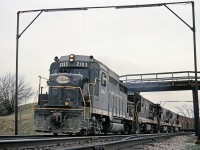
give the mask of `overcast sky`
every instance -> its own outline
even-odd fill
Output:
[[[53,62],[55,56],[59,57],[63,55],[74,54],[92,55],[97,59],[105,64],[119,75],[130,74],[163,72],[182,71],[194,71],[192,31],[167,9],[163,6],[161,7],[126,9],[99,9],[83,11],[42,13],[39,17],[21,37],[19,40],[19,73],[25,76],[27,81],[29,81],[36,90],[38,86],[38,75],[48,78],[49,65]],[[98,0],[30,0],[0,0],[0,34],[1,38],[0,43],[0,51],[1,49],[0,62],[1,70],[0,75],[10,72],[15,73],[16,34],[17,16],[17,11],[50,8],[61,8],[87,6],[129,5],[152,3],[175,2],[179,1],[165,0]],[[192,95],[191,91],[182,92],[171,92],[141,93],[147,98],[154,102],[158,102],[168,100],[177,100],[184,101],[192,100]],[[190,4],[185,5],[169,5],[176,13],[192,26],[192,8]],[[196,18],[197,44],[197,53],[198,69],[200,62],[199,46],[200,16],[200,2],[195,0]],[[25,14],[20,14],[20,34],[24,29],[38,13],[27,13]],[[163,106],[170,109],[175,110],[176,103],[167,103]],[[177,103],[179,106],[184,103]]]

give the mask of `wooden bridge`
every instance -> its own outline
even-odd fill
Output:
[[[188,90],[194,90],[195,82],[195,72],[193,71],[183,71],[179,72],[169,72],[157,73],[137,74],[132,74],[120,76],[120,80],[127,85],[129,94],[130,93],[139,92],[144,92],[163,91],[169,91]],[[198,87],[200,88],[200,72],[197,72]]]

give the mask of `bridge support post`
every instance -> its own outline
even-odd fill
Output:
[[[193,32],[193,40],[194,56],[194,62],[195,78],[195,84],[193,97],[194,111],[195,125],[196,125],[195,127],[197,128],[195,128],[197,136],[197,142],[195,142],[199,144],[200,142],[200,132],[199,128],[200,130],[199,123],[199,107],[198,92],[198,87],[197,72],[197,63],[196,48],[196,33],[195,18],[195,10],[194,3],[192,0],[191,4],[192,2],[192,13],[193,27],[191,28]]]
[[[195,121],[194,119],[195,123],[194,121],[195,125],[195,136],[198,136],[199,128],[199,116],[197,115],[199,115],[198,111],[199,113],[199,109],[198,100],[196,98],[196,91],[194,88],[192,91],[193,99],[193,103],[194,113],[194,117]]]

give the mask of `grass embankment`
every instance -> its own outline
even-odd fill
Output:
[[[32,104],[28,104],[20,106],[19,105],[18,112],[18,134],[21,135],[29,135],[38,134],[37,132],[33,131],[34,123],[34,118],[33,120],[34,114],[33,108],[35,104],[31,103]],[[13,113],[7,116],[0,117],[0,135],[14,135],[15,131],[15,114]]]

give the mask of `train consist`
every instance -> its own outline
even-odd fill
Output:
[[[193,131],[194,129],[194,119],[185,117],[170,111],[146,99],[137,93],[130,95],[128,94],[128,90],[125,84],[120,80],[118,75],[107,67],[107,66],[90,56],[76,55],[72,54],[66,56],[56,57],[50,67],[50,73],[48,83],[48,93],[44,94],[40,92],[39,96],[38,105],[35,106],[34,118],[35,124],[35,131],[42,132],[49,132],[55,134],[76,134],[83,135],[105,133],[143,133],[164,132]]]

